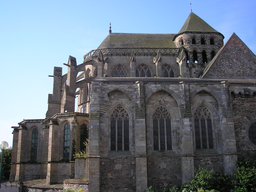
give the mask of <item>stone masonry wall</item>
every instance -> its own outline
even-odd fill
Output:
[[[152,157],[148,157],[148,186],[152,186],[154,188],[163,188],[169,186],[177,185],[181,185],[182,180],[181,165],[181,158],[177,157],[173,157],[155,156],[150,156]]]
[[[234,118],[234,123],[236,140],[237,150],[239,154],[245,153],[247,151],[255,151],[256,153],[256,146],[250,141],[249,136],[249,128],[252,123],[256,122],[256,110],[255,112],[256,104],[256,97],[247,97],[243,95],[237,94],[232,97],[233,112]]]
[[[117,191],[115,192],[125,191],[129,192],[136,191],[135,172],[135,162],[134,157],[114,157],[110,158],[101,158],[100,163],[100,184],[101,182],[100,191],[103,192],[112,192]]]

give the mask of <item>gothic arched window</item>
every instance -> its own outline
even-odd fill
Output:
[[[138,66],[136,70],[136,77],[151,77],[151,73],[147,66],[143,64],[139,66]]]
[[[174,73],[170,66],[171,65],[164,64],[166,65],[162,65],[162,73],[163,77],[174,77]]]
[[[69,159],[70,149],[70,125],[67,123],[64,128],[64,140],[63,155],[63,159],[67,160]]]
[[[212,117],[210,112],[204,105],[200,105],[196,110],[194,114],[194,125],[195,135],[196,149],[213,149],[213,142],[212,123]]]
[[[31,148],[31,159],[32,161],[36,161],[37,159],[37,154],[38,138],[38,130],[35,128],[32,132]]]
[[[127,111],[120,105],[118,105],[114,110],[110,118],[111,122],[111,151],[128,151],[129,149],[129,117]]]
[[[250,126],[249,131],[249,138],[252,143],[256,145],[256,122],[255,122]]]
[[[83,124],[80,126],[80,151],[85,151],[86,149],[86,145],[85,145],[89,137],[88,130],[88,129],[87,125]]]
[[[119,65],[116,66],[112,71],[110,76],[113,77],[127,77],[127,72],[123,66],[119,64]]]
[[[153,115],[153,136],[154,150],[172,150],[172,146],[171,129],[171,119],[170,114],[167,109],[163,106],[159,106],[161,107],[158,107]]]

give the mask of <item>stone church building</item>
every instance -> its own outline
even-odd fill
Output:
[[[53,93],[48,95],[48,110],[44,119],[25,119],[13,127],[13,148],[10,181],[24,181],[38,179],[46,179],[47,184],[62,183],[65,179],[89,177],[89,188],[90,192],[125,191],[143,191],[149,186],[158,187],[180,185],[189,181],[194,176],[194,168],[199,166],[216,170],[223,168],[226,173],[233,173],[236,167],[237,157],[241,154],[256,151],[256,57],[252,52],[235,33],[223,44],[224,36],[191,11],[181,30],[175,34],[156,34],[112,33],[111,28],[108,35],[98,48],[85,55],[83,63],[77,65],[76,58],[70,56],[66,65],[68,69],[67,74],[62,74],[62,67],[54,67],[53,78]],[[75,158],[75,154],[85,150],[87,154],[87,158]]]

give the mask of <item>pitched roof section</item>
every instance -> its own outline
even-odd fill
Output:
[[[126,33],[110,33],[105,39],[98,48],[98,49],[105,48],[176,48],[175,44],[172,40],[175,35],[176,34],[146,34]]]
[[[206,78],[217,79],[221,78],[230,79],[236,79],[255,78],[256,72],[255,65],[256,67],[256,57],[252,52],[244,43],[234,32],[232,35],[226,43],[219,51],[212,60],[206,67],[202,74],[201,78]]]
[[[224,38],[224,36],[213,28],[211,26],[198,16],[192,12],[191,12],[184,24],[183,26],[179,32],[174,38],[174,39],[180,34],[187,32],[191,32],[206,33],[218,33],[222,35]]]

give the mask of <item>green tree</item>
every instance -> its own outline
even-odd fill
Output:
[[[4,150],[2,169],[2,175],[1,179],[2,181],[5,180],[9,180],[10,171],[11,163],[11,157],[12,149],[6,149],[8,150]],[[2,153],[2,152],[0,152],[0,159],[1,161]]]

